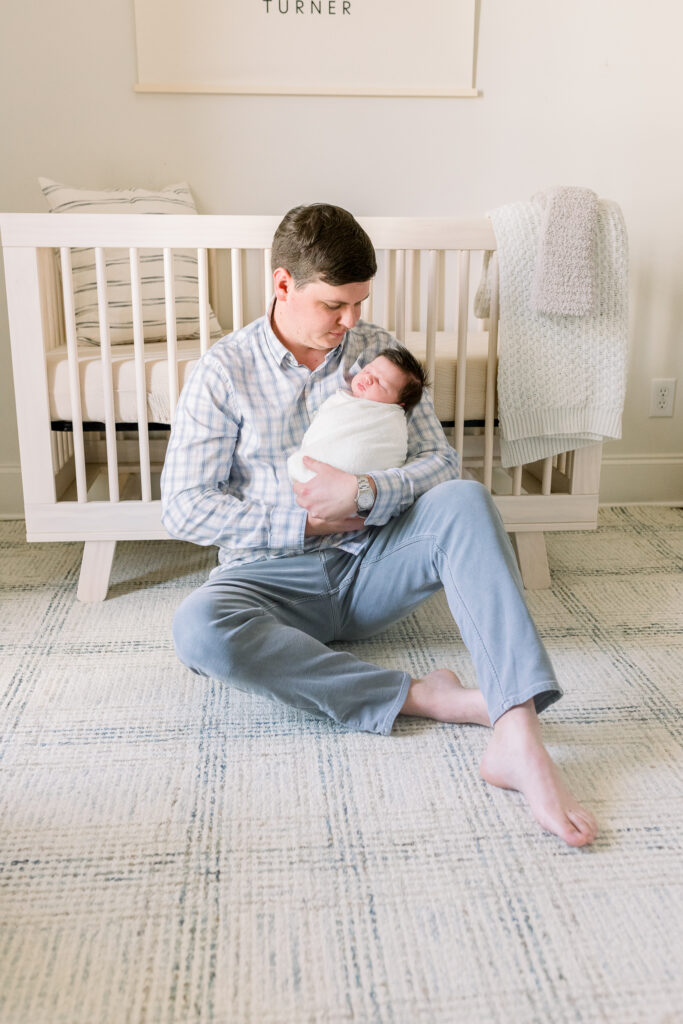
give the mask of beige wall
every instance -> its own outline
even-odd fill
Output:
[[[680,53],[683,12],[668,0],[575,0],[570,4],[536,0],[481,0],[476,83],[484,95],[474,100],[195,96],[134,94],[135,48],[132,0],[115,4],[95,0],[27,1],[5,6],[0,19],[0,136],[3,140],[0,209],[16,211],[45,209],[36,181],[39,174],[80,186],[137,185],[152,187],[187,179],[203,212],[279,214],[298,202],[325,200],[340,203],[359,215],[470,215],[558,184],[583,184],[621,203],[630,232],[632,316],[630,372],[622,440],[605,446],[603,500],[683,500],[683,158]],[[0,513],[19,511],[18,459],[4,293],[0,310]],[[657,420],[647,418],[650,377],[678,377],[676,417]]]

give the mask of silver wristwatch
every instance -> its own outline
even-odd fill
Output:
[[[364,518],[370,513],[375,501],[375,495],[370,483],[368,476],[362,475],[357,477],[358,485],[356,500],[357,514]]]

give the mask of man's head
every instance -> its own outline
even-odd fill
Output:
[[[277,337],[298,359],[313,369],[319,363],[322,353],[329,351],[341,342],[346,332],[354,327],[360,317],[361,305],[369,294],[370,282],[377,270],[374,249],[368,236],[348,212],[326,203],[292,209],[280,224],[273,239],[272,260],[275,300],[272,325]]]
[[[403,346],[384,349],[354,377],[351,383],[351,391],[354,396],[378,402],[399,404],[408,412],[420,401],[424,388],[427,384],[427,374],[421,363]]]
[[[340,207],[319,203],[295,208],[287,213],[276,230],[272,246],[272,269],[285,268],[289,273],[298,289],[315,280],[334,286],[370,281],[376,273],[377,266],[374,248],[368,236],[351,214]]]

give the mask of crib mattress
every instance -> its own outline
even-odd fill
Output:
[[[148,423],[170,423],[168,364],[165,341],[145,343],[144,353]],[[112,372],[114,392],[114,415],[117,422],[137,422],[136,376],[134,350],[131,344],[112,346]],[[434,394],[435,406],[439,420],[453,421],[456,382],[457,344],[455,333],[438,331],[436,346],[436,381]],[[78,349],[82,417],[84,421],[104,422],[105,408],[102,378],[101,352],[98,346],[82,345]],[[485,388],[488,338],[486,332],[476,332],[469,335],[465,404],[465,420],[484,420]],[[60,346],[47,353],[47,371],[51,419],[68,421],[72,419],[67,351],[66,346]],[[177,341],[178,387],[180,391],[200,356],[199,342],[195,340]],[[406,336],[406,346],[423,361],[426,353],[424,337],[416,331]]]
[[[441,422],[452,422],[454,417],[457,371],[457,336],[455,332],[437,332],[436,339],[435,378],[433,390],[433,398],[437,416]],[[488,332],[481,331],[468,333],[464,420],[469,421],[483,421],[485,417],[486,378],[488,357]],[[423,334],[416,332],[407,332],[405,343],[417,358],[424,362],[426,358],[426,342]]]
[[[148,423],[170,423],[168,364],[166,342],[146,342],[144,354]],[[136,373],[133,344],[126,344],[111,347],[112,374],[114,394],[114,415],[116,422],[137,423]],[[84,421],[105,421],[105,412],[101,352],[99,346],[78,345],[78,355],[82,417]],[[47,371],[51,419],[68,421],[72,419],[67,349],[64,345],[47,352]],[[200,356],[199,340],[178,340],[177,345],[178,387],[179,393]]]

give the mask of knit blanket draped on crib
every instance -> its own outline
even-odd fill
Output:
[[[625,394],[628,339],[628,252],[626,226],[618,204],[600,199],[598,203],[594,240],[593,299],[590,310],[582,315],[546,314],[533,309],[532,294],[544,210],[538,202],[517,202],[500,207],[489,214],[496,237],[500,280],[499,360],[497,389],[501,460],[503,467],[520,465],[609,438],[619,438]],[[475,300],[475,314],[480,317],[488,316],[490,261],[486,261]]]

